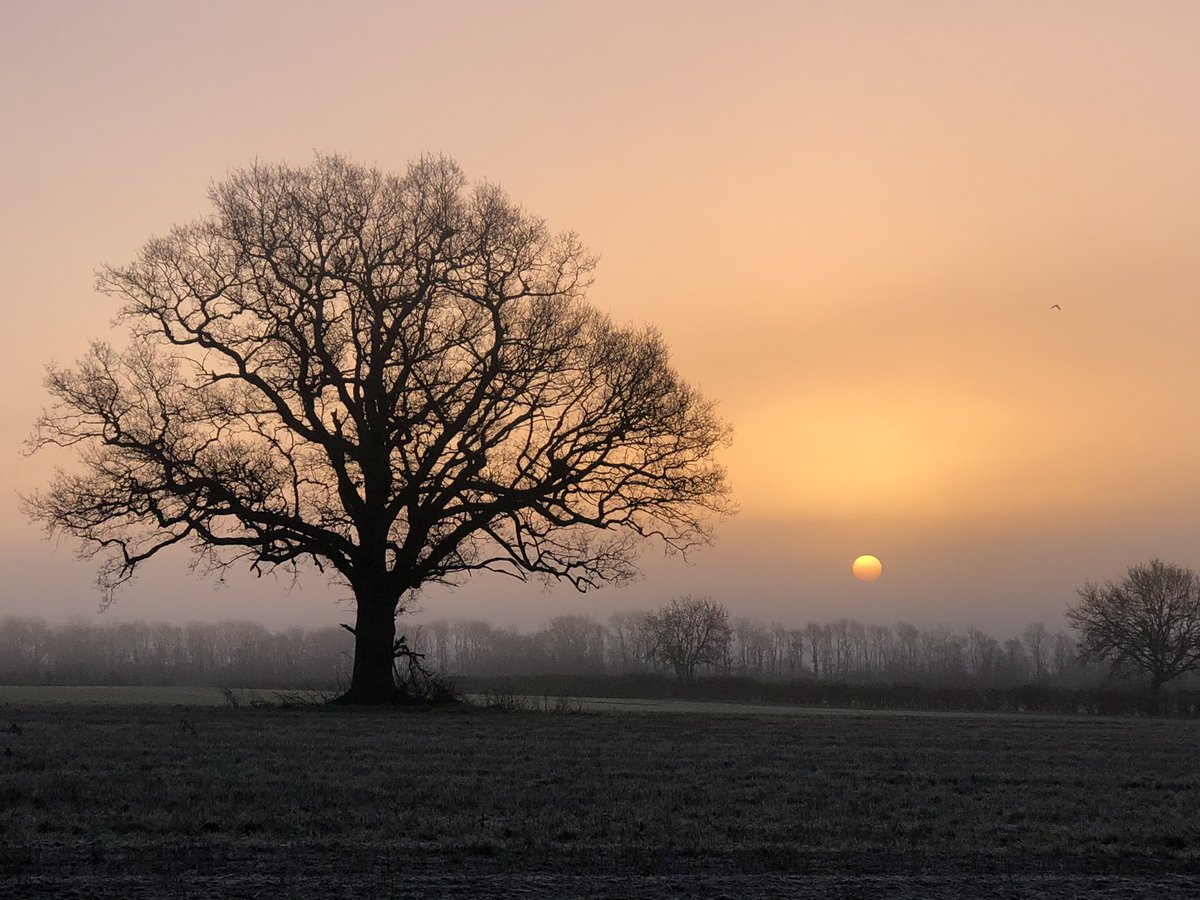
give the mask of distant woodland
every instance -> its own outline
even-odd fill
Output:
[[[559,615],[537,630],[500,627],[483,620],[435,620],[425,623],[401,623],[400,630],[426,663],[462,690],[497,698],[525,695],[695,698],[867,708],[977,709],[1079,713],[1128,713],[1148,711],[1138,680],[1113,677],[1107,666],[1079,661],[1071,633],[1034,622],[1015,635],[1000,638],[977,629],[867,624],[848,618],[796,627],[732,617],[721,634],[716,661],[699,665],[694,681],[683,682],[653,650],[652,613],[622,612],[602,621],[586,615]],[[0,683],[64,685],[171,685],[336,690],[346,683],[352,662],[353,637],[341,627],[270,629],[244,620],[180,625],[141,622],[49,623],[36,617],[0,617]],[[1176,680],[1164,698],[1163,714],[1200,715],[1200,690],[1193,676]]]
[[[738,677],[769,681],[813,680],[836,681],[914,681],[948,683],[969,679],[981,684],[1007,684],[1053,681],[1075,683],[1093,673],[1076,661],[1075,643],[1067,631],[1050,632],[1042,623],[1032,623],[1020,634],[1003,640],[974,628],[961,633],[945,625],[923,629],[903,621],[892,625],[867,624],[846,618],[827,623],[811,622],[800,628],[733,617],[713,661],[702,665],[696,674],[703,677]],[[615,613],[605,623],[584,615],[562,615],[533,632],[497,627],[485,621],[434,621],[415,628],[410,638],[432,665],[446,672],[463,675],[667,673],[670,669],[653,653],[654,635],[648,612]]]
[[[0,617],[0,681],[12,684],[146,684],[334,688],[349,675],[353,637],[340,627],[270,631],[257,623],[234,621],[180,625],[138,622],[52,624],[35,617]],[[1071,634],[1033,622],[1019,634],[1002,639],[974,628],[959,632],[946,626],[923,628],[902,622],[891,625],[867,624],[850,619],[793,627],[741,618],[731,619],[715,660],[698,667],[698,679],[737,678],[765,682],[919,683],[940,686],[965,684],[1002,687],[1031,684],[1077,687],[1105,678],[1106,668],[1079,663]],[[455,678],[669,675],[670,668],[653,653],[647,613],[625,612],[601,621],[586,615],[559,615],[537,631],[499,626],[479,620],[400,624],[411,648],[424,654],[426,666]]]

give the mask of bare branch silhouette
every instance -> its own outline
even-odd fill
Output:
[[[134,339],[125,351],[96,342],[77,367],[50,367],[46,385],[57,403],[40,418],[29,444],[75,447],[84,471],[58,474],[48,491],[26,499],[27,510],[50,529],[82,539],[85,555],[98,554],[106,603],[144,561],[173,545],[188,545],[205,571],[243,562],[258,572],[311,562],[349,584],[356,600],[355,663],[348,701],[393,700],[394,618],[405,597],[427,583],[453,583],[478,570],[567,580],[580,590],[633,577],[640,539],[655,538],[670,551],[685,551],[709,541],[712,517],[731,510],[724,473],[712,456],[730,434],[711,403],[675,374],[663,339],[654,329],[618,327],[583,300],[595,262],[573,233],[554,233],[491,184],[469,185],[454,161],[424,157],[396,177],[333,156],[303,168],[260,165],[236,172],[210,189],[213,214],[149,242],[134,263],[100,272],[100,289],[125,301],[119,317]]]

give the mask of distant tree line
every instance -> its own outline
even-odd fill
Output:
[[[922,629],[910,623],[867,624],[848,618],[795,626],[730,616],[725,606],[708,598],[680,597],[653,611],[616,613],[603,622],[585,614],[559,615],[535,631],[496,626],[484,620],[445,620],[407,624],[394,656],[408,661],[427,683],[445,686],[449,677],[468,690],[519,689],[527,693],[731,699],[842,706],[967,709],[1001,709],[1104,713],[1145,711],[1200,716],[1200,574],[1157,559],[1130,566],[1123,579],[1084,586],[1066,615],[1080,638],[1035,621],[1003,641],[975,627],[959,632],[943,624]],[[257,623],[233,621],[185,625],[75,621],[55,626],[35,617],[0,617],[0,684],[198,685],[328,689],[345,687],[355,647],[345,628],[268,630]]]
[[[1128,705],[1131,683],[1115,677],[1104,659],[1089,661],[1070,633],[1034,622],[1004,640],[972,627],[961,632],[944,625],[921,628],[909,623],[867,624],[848,618],[795,626],[729,616],[725,607],[706,598],[679,598],[652,612],[617,612],[603,621],[584,614],[559,615],[535,630],[498,626],[483,620],[437,620],[400,627],[427,668],[450,676],[469,691],[505,682],[531,692],[747,699],[827,705],[1118,711]],[[269,630],[260,624],[241,621],[180,625],[134,622],[50,624],[36,617],[0,617],[0,682],[12,684],[200,685],[330,689],[345,686],[352,662],[353,638],[341,628]],[[1193,677],[1169,706],[1188,715]],[[1076,696],[1081,689],[1102,694]]]
[[[296,627],[274,632],[257,623],[237,621],[180,625],[139,622],[88,623],[78,620],[63,624],[50,624],[38,618],[10,616],[0,618],[0,684],[242,686],[329,689],[346,682],[350,669],[353,638],[340,627],[309,629]]]
[[[763,681],[898,682],[996,684],[1072,684],[1103,676],[1104,668],[1079,662],[1071,635],[1033,622],[1019,634],[1001,640],[973,627],[961,632],[944,625],[922,628],[902,621],[892,625],[867,624],[848,618],[798,627],[724,615],[706,626],[670,620],[670,604],[655,612],[620,612],[602,620],[583,614],[558,615],[539,629],[524,630],[477,620],[438,620],[399,627],[430,668],[455,676],[580,675],[662,674],[689,678],[736,677]],[[36,617],[0,617],[0,681],[12,684],[90,684],[259,685],[269,687],[333,687],[349,676],[353,638],[340,628],[270,630],[257,623],[234,621],[180,625],[141,622],[49,623]],[[710,642],[690,659],[662,643],[664,622],[677,629],[708,627]],[[725,613],[721,605],[709,602],[711,612]]]
[[[1064,630],[1050,631],[1042,622],[1031,623],[1019,633],[1001,640],[975,627],[959,632],[945,625],[923,628],[902,621],[893,625],[867,624],[848,618],[797,627],[745,618],[729,618],[712,646],[692,662],[675,661],[662,645],[660,621],[665,609],[654,612],[621,612],[601,621],[588,615],[572,614],[554,617],[541,629],[529,631],[495,625],[483,620],[434,620],[413,629],[409,639],[433,667],[458,676],[547,674],[608,675],[673,672],[686,681],[689,673],[702,677],[737,677],[768,681],[814,680],[844,682],[900,682],[953,683],[966,679],[976,684],[1075,683],[1097,677],[1104,670],[1079,661],[1073,636]]]

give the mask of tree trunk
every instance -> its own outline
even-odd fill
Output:
[[[351,683],[347,691],[333,702],[342,704],[384,704],[397,702],[403,698],[394,678],[395,604],[376,597],[358,596],[355,630],[355,648]]]
[[[1154,716],[1158,716],[1162,713],[1161,706],[1161,689],[1166,680],[1160,676],[1155,675],[1151,678],[1149,695],[1150,699],[1150,713]]]

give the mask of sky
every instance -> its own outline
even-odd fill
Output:
[[[45,402],[44,365],[76,360],[92,337],[124,342],[109,326],[118,302],[93,291],[96,267],[129,262],[147,239],[207,212],[207,185],[253,160],[307,163],[318,150],[397,172],[426,151],[451,154],[472,179],[490,179],[555,228],[575,230],[600,260],[590,300],[619,321],[660,327],[681,373],[717,402],[735,437],[723,456],[741,513],[717,526],[717,542],[685,561],[648,546],[640,582],[585,595],[490,576],[420,595],[417,617],[478,617],[529,628],[554,615],[651,608],[681,594],[710,595],[738,615],[793,624],[843,617],[1016,631],[1035,618],[1057,628],[1083,582],[1110,579],[1151,556],[1200,567],[1200,420],[1192,401],[1200,381],[1200,53],[1200,5],[1189,2],[555,2],[57,2],[0,2],[0,260],[5,320],[0,328],[0,614],[97,618],[94,565],[76,560],[70,541],[50,542],[20,514],[18,496],[41,487],[70,454],[24,455],[23,443]],[[186,553],[156,560],[103,617],[176,621],[252,618],[274,627],[347,622],[346,590],[313,573],[299,583],[234,576],[223,586],[191,576]],[[858,583],[849,566],[863,552],[883,560],[882,578]]]

